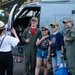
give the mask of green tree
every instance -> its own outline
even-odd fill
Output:
[[[0,20],[6,23],[8,22],[8,17],[10,16],[6,14],[5,16],[0,16]]]

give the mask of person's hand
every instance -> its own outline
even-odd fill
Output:
[[[64,41],[66,41],[67,37],[64,37]]]
[[[68,41],[67,42],[71,41],[70,38],[64,37],[64,41]]]
[[[14,28],[12,28],[11,31],[13,34],[16,34],[16,32]]]
[[[49,45],[53,44],[51,43],[53,42],[49,41]]]
[[[64,56],[65,55],[61,53],[60,57],[63,58]]]
[[[68,41],[70,41],[70,38],[65,39]]]
[[[11,30],[11,31],[15,37],[15,38],[19,39],[18,35],[17,36],[16,31],[13,27]],[[20,41],[21,40],[19,40],[19,41]]]
[[[44,40],[45,39],[44,35],[41,39],[42,40]]]
[[[29,38],[24,41],[27,43],[29,43],[30,42]]]

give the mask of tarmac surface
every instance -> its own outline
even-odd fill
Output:
[[[23,72],[24,69],[23,62],[19,62],[18,64],[18,62],[14,62],[14,66],[13,70],[14,68],[13,75],[24,75]],[[42,65],[40,72],[40,74],[38,75],[43,75],[44,70]],[[48,75],[54,75],[52,73],[52,69],[49,69],[49,71]]]

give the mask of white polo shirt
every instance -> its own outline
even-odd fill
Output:
[[[19,43],[19,39],[15,38],[12,36],[5,35],[7,36],[4,35],[2,36],[0,36],[0,45],[1,43],[1,42],[4,36],[5,36],[5,37],[2,43],[0,50],[0,52],[7,52],[11,51],[11,47],[13,46],[14,47]]]

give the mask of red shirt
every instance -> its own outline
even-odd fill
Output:
[[[33,36],[35,33],[36,28],[31,28],[31,32]]]

